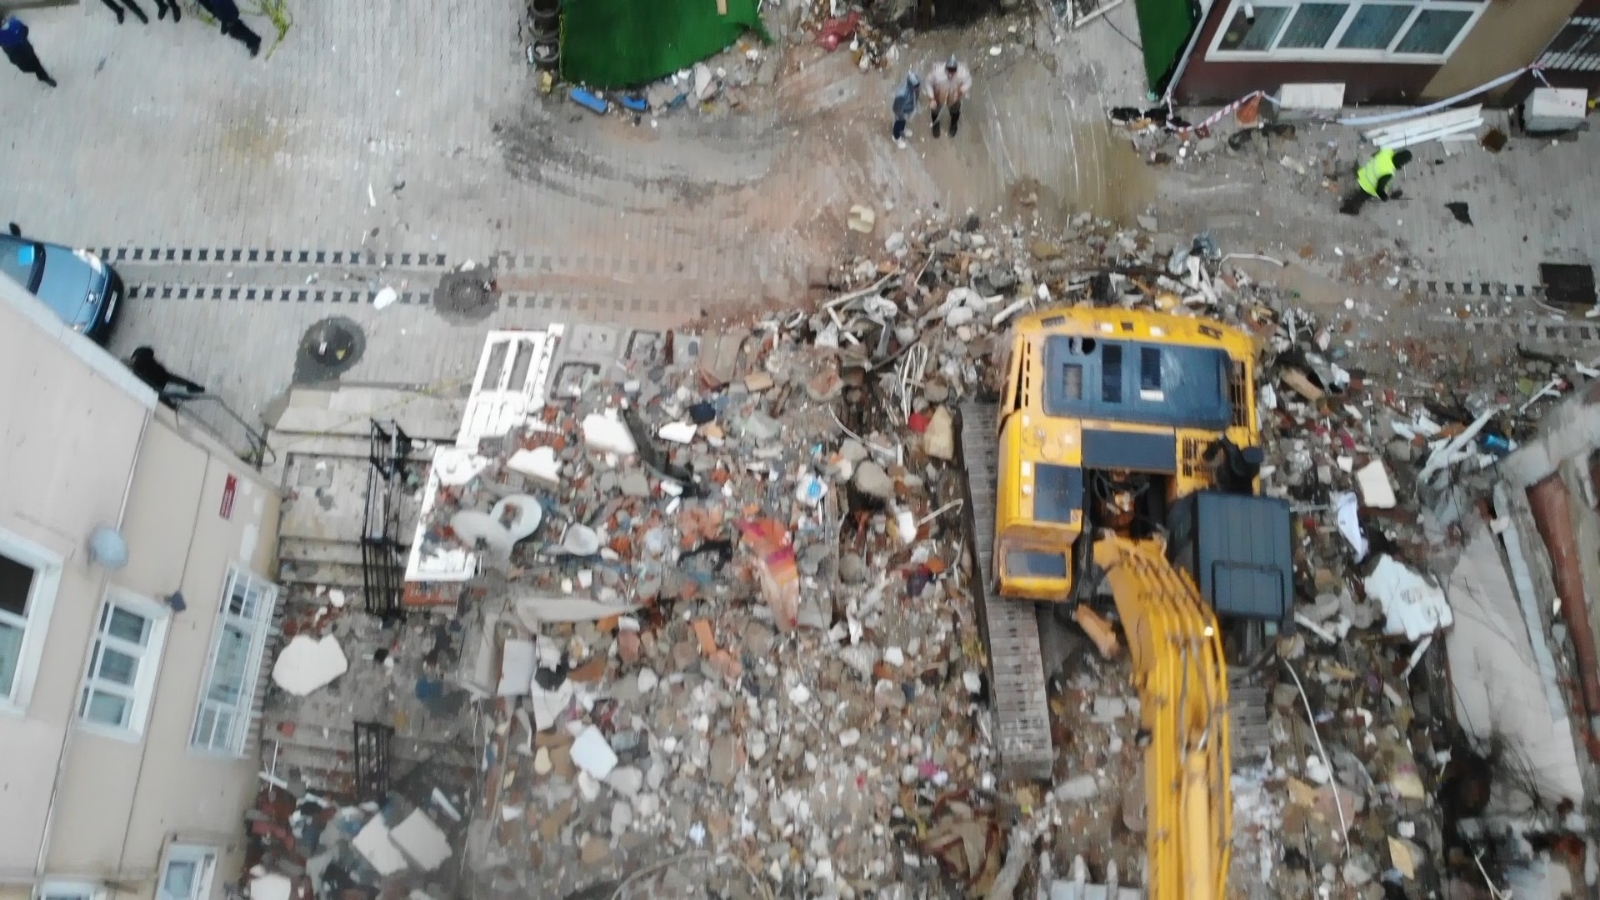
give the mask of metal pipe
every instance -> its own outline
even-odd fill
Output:
[[[56,810],[75,731],[75,712],[78,701],[78,692],[73,690],[68,701],[66,723],[50,792],[34,870],[33,881],[35,888],[44,880],[48,853],[55,821]],[[117,532],[122,533],[134,483],[149,425],[155,413],[154,403],[148,405],[142,419],[138,437],[116,520]],[[92,632],[86,642],[76,672],[86,672],[96,635]],[[101,591],[103,595],[106,578],[101,578]]]
[[[1555,589],[1576,658],[1581,696],[1588,719],[1588,746],[1591,757],[1600,759],[1596,736],[1600,720],[1600,675],[1590,617],[1585,596],[1570,502],[1570,492],[1558,472],[1548,476],[1526,490],[1537,529],[1551,561]]]
[[[1173,73],[1163,93],[1162,102],[1170,110],[1173,104],[1175,92],[1182,78],[1192,54],[1204,29],[1212,9],[1209,5],[1201,14],[1197,22]]]

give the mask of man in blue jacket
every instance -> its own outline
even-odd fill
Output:
[[[243,23],[235,0],[196,0],[196,2],[220,23],[222,33],[243,43],[253,57],[258,55],[261,47],[261,38],[251,29]]]
[[[892,110],[894,114],[894,123],[892,131],[892,137],[900,148],[904,149],[907,145],[904,139],[907,121],[916,111],[919,88],[921,83],[919,77],[914,73],[910,73],[895,94],[892,101]]]
[[[53,89],[58,83],[45,70],[28,38],[29,28],[13,15],[0,13],[0,48],[13,65],[25,73],[34,75]]]

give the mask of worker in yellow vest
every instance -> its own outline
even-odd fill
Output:
[[[1399,197],[1402,193],[1397,189],[1389,190],[1395,174],[1413,159],[1410,150],[1382,148],[1357,169],[1358,188],[1346,196],[1341,212],[1355,216],[1369,199],[1376,198],[1384,201]]]

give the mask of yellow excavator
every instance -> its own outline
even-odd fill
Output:
[[[1262,458],[1254,395],[1254,341],[1247,333],[1208,319],[1116,308],[1072,307],[1035,312],[1014,322],[999,403],[970,403],[962,408],[962,455],[967,474],[966,518],[978,571],[973,581],[988,649],[996,742],[1006,777],[1048,780],[1054,763],[1038,618],[1042,604],[1078,623],[1105,654],[1127,642],[1139,704],[1147,826],[1146,896],[1153,900],[1219,900],[1224,894],[1231,844],[1229,660],[1255,654],[1292,613],[1292,554],[1288,503],[1258,495]]]

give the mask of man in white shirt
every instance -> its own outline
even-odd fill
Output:
[[[955,55],[951,55],[942,67],[935,69],[924,83],[924,92],[931,104],[932,116],[932,137],[940,137],[940,111],[948,107],[949,113],[951,138],[955,137],[958,131],[962,100],[969,94],[972,86],[972,77],[967,67],[959,62]]]

